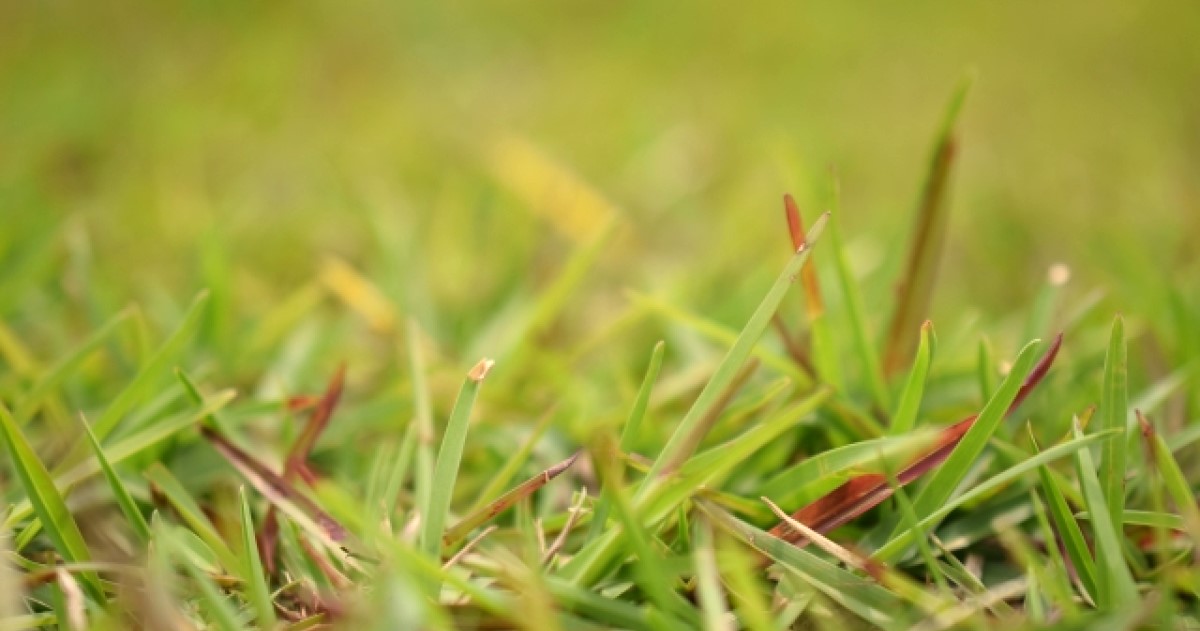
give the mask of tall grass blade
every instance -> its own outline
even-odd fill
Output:
[[[1125,432],[1127,427],[1128,403],[1126,344],[1123,319],[1118,315],[1114,320],[1105,361],[1102,396],[1100,408],[1101,420],[1100,429],[1119,429]],[[1125,500],[1126,451],[1128,447],[1127,439],[1106,442],[1097,472],[1106,506],[1110,513],[1114,532],[1121,532],[1122,516]]]
[[[894,309],[885,348],[883,366],[885,374],[890,374],[900,369],[908,357],[912,355],[915,339],[912,334],[928,316],[950,216],[948,197],[949,180],[957,146],[954,129],[960,111],[974,79],[973,75],[967,75],[959,85],[948,104],[944,120],[936,140],[929,171],[918,207],[906,266],[896,291],[898,301]]]
[[[470,416],[481,384],[493,364],[491,360],[483,359],[470,370],[461,388],[456,402],[452,410],[436,461],[428,505],[423,507],[421,514],[423,520],[420,547],[425,554],[436,559],[440,558],[445,524],[448,516],[452,495],[458,475],[469,426]]]
[[[1135,605],[1139,600],[1137,587],[1125,559],[1120,535],[1122,528],[1121,524],[1114,525],[1110,520],[1096,519],[1091,521],[1094,538],[1097,576],[1097,603],[1101,608],[1112,611]],[[1099,481],[1091,454],[1088,450],[1078,450],[1075,456],[1076,471],[1088,510],[1092,515],[1113,515],[1106,503],[1106,497]],[[1123,425],[1105,430],[1117,437],[1106,442],[1124,442],[1125,429]],[[1082,430],[1076,418],[1074,426],[1074,433],[1078,441],[1083,435]]]

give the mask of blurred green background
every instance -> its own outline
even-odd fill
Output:
[[[619,207],[622,229],[573,293],[558,329],[573,341],[623,312],[626,288],[663,296],[725,322],[741,322],[787,254],[779,197],[794,191],[810,221],[823,206],[830,167],[840,174],[846,234],[879,331],[901,260],[935,133],[953,87],[973,68],[978,77],[960,121],[961,150],[952,185],[953,215],[933,319],[953,324],[981,313],[994,322],[1025,310],[1053,262],[1071,266],[1076,297],[1101,288],[1115,309],[1151,314],[1168,308],[1167,286],[1200,288],[1194,242],[1200,231],[1200,7],[1192,1],[1068,3],[765,3],[143,2],[7,2],[0,5],[0,260],[11,269],[43,269],[8,281],[0,306],[35,345],[62,322],[42,318],[50,308],[91,314],[89,325],[132,299],[178,305],[219,277],[217,317],[247,324],[317,276],[325,256],[338,256],[376,281],[458,355],[487,349],[487,333],[507,326],[498,314],[545,288],[576,246],[495,176],[497,138],[522,138]],[[633,346],[642,356],[652,330]]]

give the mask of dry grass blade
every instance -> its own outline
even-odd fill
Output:
[[[580,456],[579,451],[568,458],[535,475],[487,505],[469,515],[447,530],[443,536],[443,545],[450,545],[465,538],[471,531],[512,507],[518,502],[527,497],[570,468]]]
[[[347,531],[331,516],[322,509],[312,500],[294,488],[293,484],[271,470],[265,465],[209,428],[201,428],[202,435],[262,494],[276,507],[286,511],[289,504],[297,507],[318,525],[326,537],[334,542],[340,542],[347,539]]]
[[[831,492],[794,513],[791,518],[820,533],[826,533],[848,522],[881,503],[893,494],[894,488],[888,484],[887,476],[880,474],[865,474],[852,479]],[[977,415],[973,415],[942,430],[933,447],[925,454],[903,469],[896,477],[899,486],[904,486],[926,474],[944,462],[977,419]],[[1058,335],[1051,347],[1028,375],[1008,409],[1009,414],[1018,407],[1048,372],[1061,345],[1062,336]],[[769,533],[800,546],[808,544],[808,538],[791,528],[785,520],[773,527]]]
[[[885,347],[883,367],[886,375],[901,369],[912,355],[916,340],[914,335],[923,321],[927,319],[949,219],[949,206],[946,200],[949,179],[957,148],[957,141],[954,134],[954,124],[972,82],[969,76],[960,85],[951,99],[941,131],[937,139],[927,178],[918,208],[907,263],[896,290],[897,302],[893,314]]]
[[[310,397],[293,397],[288,406],[294,410],[311,407],[312,411],[308,422],[300,435],[293,444],[285,461],[283,480],[290,482],[300,475],[309,485],[314,483],[315,475],[308,467],[308,459],[320,435],[328,425],[334,411],[343,391],[346,367],[342,363],[338,368],[329,383],[324,394],[315,400]],[[268,574],[275,574],[275,552],[278,539],[278,518],[273,504],[268,507],[258,541],[262,558]],[[305,406],[296,405],[301,398]]]

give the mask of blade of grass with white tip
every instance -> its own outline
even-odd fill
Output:
[[[1006,469],[962,494],[954,497],[920,520],[916,526],[927,531],[954,510],[994,491],[1043,465],[1065,456],[1082,451],[1085,447],[1113,437],[1116,432],[1106,431],[1082,437],[1057,445],[1038,454],[1019,464]],[[908,528],[901,531],[873,554],[873,558],[885,561],[896,558],[899,554],[907,549],[916,534],[915,530]]]
[[[238,492],[240,512],[242,541],[241,557],[245,560],[244,576],[248,589],[248,598],[255,611],[259,628],[270,629],[276,625],[275,610],[256,539],[255,528],[245,487],[241,487]]]
[[[1120,522],[1115,527],[1111,520],[1096,519],[1091,521],[1096,550],[1097,590],[1097,603],[1102,609],[1116,610],[1138,603],[1138,591],[1128,566],[1125,561],[1120,536]],[[1106,496],[1096,473],[1096,468],[1089,450],[1078,450],[1075,455],[1076,471],[1088,511],[1095,515],[1113,515],[1106,503]],[[1122,425],[1105,431],[1118,436],[1109,442],[1125,442],[1123,438],[1125,430],[1122,417]],[[1073,430],[1077,441],[1084,436],[1076,418]]]
[[[150,538],[149,525],[121,479],[112,466],[86,420],[81,416],[81,425],[88,438],[98,464],[105,478],[122,513],[141,542],[146,543]]]
[[[450,507],[452,494],[457,478],[468,431],[471,412],[481,384],[493,364],[491,360],[483,359],[471,369],[463,383],[449,419],[437,457],[428,504],[422,510],[421,550],[434,559],[440,559],[443,533]]]
[[[8,409],[0,403],[0,432],[13,469],[23,488],[42,527],[64,560],[81,564],[90,561],[91,556],[81,532],[64,500],[48,471],[22,433]],[[95,573],[85,572],[80,575],[89,597],[99,603],[105,603],[105,594]]]
[[[1114,320],[1105,361],[1100,410],[1101,416],[1101,429],[1119,429],[1124,432],[1127,426],[1128,402],[1126,345],[1123,319],[1118,315]],[[1112,531],[1120,532],[1125,499],[1124,479],[1126,474],[1126,454],[1129,441],[1122,439],[1105,443],[1097,473],[1103,493],[1104,503],[1111,515]]]
[[[828,219],[827,213],[814,224],[805,247],[797,251],[789,261],[763,300],[747,322],[736,340],[671,436],[638,490],[636,497],[644,495],[655,482],[666,464],[685,461],[691,453],[684,453],[686,446],[693,443],[693,436],[708,411],[737,376],[773,317],[794,279],[807,260]]]
[[[18,425],[23,425],[29,419],[48,396],[95,350],[105,343],[114,332],[129,319],[131,312],[128,308],[120,312],[100,327],[81,344],[46,370],[20,400],[13,412]]]
[[[120,423],[123,418],[145,395],[153,381],[170,369],[184,348],[185,343],[190,340],[202,322],[208,300],[208,291],[202,291],[191,303],[180,325],[154,353],[133,379],[112,401],[101,416],[91,426],[98,440],[103,441]]]
[[[909,432],[914,427],[919,411],[932,358],[934,341],[933,323],[927,320],[921,326],[919,343],[910,373],[896,410],[892,417],[889,433],[895,435]]]
[[[629,415],[622,429],[620,440],[620,449],[622,453],[630,453],[636,444],[649,402],[652,390],[660,372],[665,351],[665,343],[661,340],[655,344],[650,361]],[[608,498],[602,496],[594,510],[586,541],[592,541],[605,529],[610,508]]]

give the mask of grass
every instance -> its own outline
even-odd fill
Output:
[[[1078,15],[1047,7],[1038,24],[1070,26],[1049,50],[1040,37],[952,36],[986,19],[1001,34],[1029,21],[1015,9],[907,8],[912,13],[865,16],[848,7],[819,10],[838,42],[757,7],[721,16],[700,7],[635,38],[647,8],[611,8],[586,20],[549,7],[538,23],[489,7],[483,27],[450,10],[214,7],[136,14],[0,8],[0,23],[38,25],[46,37],[0,37],[0,124],[16,149],[0,158],[0,343],[0,629],[218,628],[835,629],[1194,628],[1200,626],[1199,506],[1200,266],[1185,236],[1194,233],[1196,190],[1170,175],[1196,171],[1186,124],[1171,107],[1188,102],[1195,23],[1152,12]],[[853,51],[862,71],[797,82],[815,58]],[[556,43],[556,55],[512,53],[525,41]],[[430,27],[400,38],[366,36],[411,23]],[[904,38],[880,38],[891,33],[928,34],[935,54]],[[981,61],[945,102],[964,59]],[[1101,127],[1123,161],[1090,143]],[[393,91],[400,75],[423,94]],[[1102,64],[1116,45],[1122,63]]]

